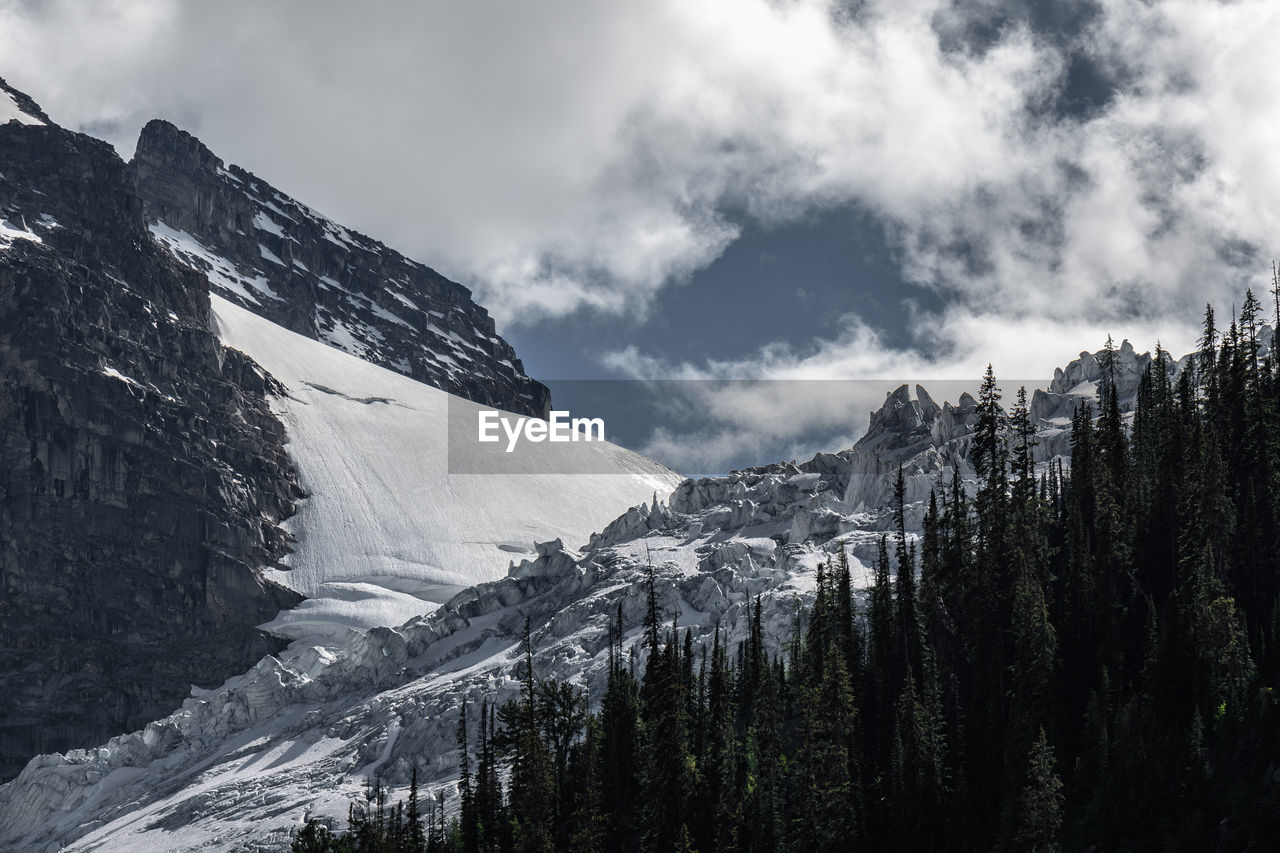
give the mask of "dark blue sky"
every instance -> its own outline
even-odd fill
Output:
[[[585,382],[579,380],[616,379],[620,374],[599,363],[601,353],[633,346],[644,355],[659,355],[668,362],[702,366],[709,360],[747,360],[765,344],[782,341],[799,350],[813,337],[836,338],[841,318],[852,313],[892,342],[907,343],[909,302],[927,310],[940,307],[939,294],[904,282],[881,228],[873,217],[855,209],[841,208],[778,228],[748,227],[720,258],[686,282],[663,290],[646,320],[586,314],[514,327],[505,334],[522,357],[527,372],[550,386],[554,405],[577,414],[604,417],[608,439],[645,452],[691,476],[713,475],[729,468],[767,463],[794,456],[794,435],[762,448],[744,448],[699,468],[646,447],[655,429],[662,428],[689,435],[718,426],[704,414],[681,412],[688,417],[674,417],[635,381]],[[846,428],[828,423],[806,435],[808,450],[841,450],[849,444],[843,437],[859,432],[876,397],[891,389],[899,379],[868,377],[866,383],[799,382],[793,390],[796,405],[810,405],[823,394],[848,395],[851,406]],[[657,387],[687,400],[682,382]]]
[[[734,360],[748,357],[765,344],[783,340],[800,349],[813,337],[834,337],[841,317],[851,313],[892,340],[906,335],[908,302],[930,309],[941,305],[937,293],[903,282],[882,229],[873,217],[855,209],[841,208],[775,229],[749,225],[717,260],[682,283],[663,289],[645,320],[582,311],[576,316],[511,327],[505,334],[522,358],[527,372],[555,389],[556,380],[599,379],[618,375],[600,364],[601,354],[633,345],[645,354],[661,354],[668,362],[702,364],[709,360]]]

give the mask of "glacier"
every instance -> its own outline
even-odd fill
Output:
[[[397,625],[430,611],[466,586],[503,577],[513,560],[533,556],[535,542],[559,539],[578,546],[629,506],[667,496],[683,478],[658,463],[605,441],[529,447],[523,454],[556,454],[544,474],[502,468],[511,458],[481,453],[473,436],[449,435],[450,424],[477,422],[473,413],[486,408],[283,328],[214,294],[211,299],[216,331],[224,345],[248,354],[284,387],[273,405],[286,429],[288,446],[307,496],[284,526],[297,540],[284,569],[267,569],[267,576],[306,595],[308,599],[263,627],[292,639],[341,645],[348,630]],[[454,470],[485,470],[474,474],[450,473],[450,451]]]

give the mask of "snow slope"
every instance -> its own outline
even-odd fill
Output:
[[[510,562],[532,556],[535,542],[558,539],[577,546],[629,507],[668,495],[682,478],[658,463],[606,442],[527,446],[518,461],[501,453],[481,453],[473,435],[453,434],[453,470],[487,470],[482,474],[450,474],[449,413],[453,408],[455,434],[460,424],[475,424],[479,406],[287,330],[215,295],[212,299],[217,331],[224,344],[249,354],[288,390],[274,405],[288,432],[288,447],[308,496],[285,526],[298,540],[286,570],[268,570],[271,577],[310,597],[297,608],[281,614],[267,629],[292,637],[340,645],[346,630],[397,625],[431,610],[463,587],[504,577]],[[546,454],[555,473],[519,473],[515,462]]]

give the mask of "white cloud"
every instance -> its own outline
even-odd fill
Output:
[[[1083,350],[1097,351],[1109,335],[1118,343],[1128,339],[1138,351],[1153,350],[1157,343],[1176,356],[1192,350],[1200,330],[1195,317],[1117,321],[1100,318],[1063,318],[974,312],[957,305],[938,314],[915,314],[910,320],[911,340],[894,342],[851,315],[842,318],[838,337],[814,339],[802,348],[783,341],[770,342],[741,359],[674,362],[631,346],[604,353],[603,364],[623,376],[644,379],[711,380],[873,381],[881,390],[894,382],[978,381],[988,364],[1009,384],[1047,382],[1056,367],[1064,366]]]
[[[1280,69],[1268,43],[1280,27],[1280,4],[1259,0],[1234,2],[1103,0],[1076,42],[1045,41],[1024,26],[1010,26],[981,50],[952,50],[973,9],[941,0],[869,2],[851,19],[820,0],[673,0],[635,4],[562,2],[185,4],[172,0],[0,2],[0,73],[38,99],[55,120],[108,137],[127,155],[144,120],[162,114],[197,133],[221,156],[251,168],[309,203],[467,282],[504,324],[586,310],[641,317],[661,289],[709,264],[749,225],[766,227],[850,205],[874,212],[884,225],[905,278],[940,292],[942,309],[911,315],[906,338],[888,339],[853,315],[841,319],[836,334],[807,342],[767,341],[739,360],[676,362],[632,346],[606,358],[622,376],[788,380],[756,386],[691,382],[677,403],[707,414],[698,428],[655,433],[648,452],[690,470],[713,470],[728,458],[796,456],[852,442],[888,387],[915,380],[936,391],[939,379],[974,380],[990,361],[1010,394],[1112,335],[1145,350],[1159,339],[1176,354],[1191,347],[1204,302],[1228,306],[1246,283],[1262,290],[1280,222]],[[1113,98],[1082,116],[1053,109],[1067,81],[1068,49],[1083,52],[1118,82]],[[869,380],[832,391],[813,379]]]
[[[957,31],[970,10],[939,0],[868,2],[854,19],[817,0],[720,0],[620,3],[180,3],[176,0],[0,2],[0,72],[37,97],[56,120],[106,135],[127,153],[139,126],[156,113],[196,131],[216,151],[324,210],[468,282],[504,324],[584,309],[641,316],[660,289],[712,262],[750,220],[768,225],[852,202],[882,217],[907,278],[941,291],[949,313],[919,322],[941,326],[936,346],[914,354],[929,363],[961,346],[976,317],[997,315],[1045,330],[1181,319],[1208,300],[1227,301],[1250,279],[1260,281],[1280,223],[1280,64],[1272,61],[1268,41],[1280,24],[1280,5],[1262,0],[1232,2],[1104,0],[1077,47],[1114,72],[1121,88],[1107,106],[1085,117],[1064,117],[1050,107],[1067,79],[1065,49],[1015,25],[982,51],[944,51],[938,34]],[[825,351],[789,357],[809,370],[863,370],[869,350],[857,325]]]

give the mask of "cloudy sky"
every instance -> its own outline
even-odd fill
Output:
[[[727,0],[616,2],[237,2],[0,0],[0,76],[34,96],[57,122],[109,139],[127,157],[144,120],[162,115],[197,134],[224,159],[241,164],[313,206],[472,286],[536,377],[552,380],[615,375],[809,377],[974,376],[991,360],[998,375],[1041,376],[1108,334],[1185,349],[1206,300],[1228,311],[1247,285],[1265,290],[1280,224],[1280,63],[1274,59],[1280,2],[1095,0],[1017,3],[1000,0]]]

